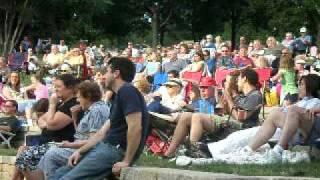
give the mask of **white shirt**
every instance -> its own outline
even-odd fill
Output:
[[[310,98],[306,97],[304,98],[295,104],[297,105],[297,106],[305,109],[320,108],[320,99],[316,98]]]

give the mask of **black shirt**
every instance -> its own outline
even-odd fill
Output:
[[[14,116],[7,116],[9,117],[4,117],[0,118],[0,126],[7,126],[11,128],[11,131],[9,132],[16,133],[18,130],[19,132],[20,126],[19,128],[19,123],[18,119]]]
[[[131,113],[140,112],[142,113],[142,128],[140,144],[138,150],[134,159],[138,158],[137,157],[143,149],[145,142],[147,136],[149,131],[149,122],[148,115],[145,102],[143,97],[139,91],[129,83],[126,83],[120,88],[112,102],[111,110],[110,115],[110,120],[111,126],[105,138],[104,142],[114,145],[119,145],[125,151],[127,147],[127,134],[128,128],[126,120],[126,116]]]
[[[64,140],[71,141],[71,142],[74,141],[74,137],[75,131],[74,126],[72,122],[71,121],[68,125],[63,128],[59,130],[51,130],[43,129],[42,134],[43,138],[42,143],[46,143],[51,141],[60,142]],[[71,113],[70,108],[78,103],[76,100],[76,98],[72,98],[64,103],[58,103],[56,108],[56,112],[61,112],[65,114],[71,118]]]

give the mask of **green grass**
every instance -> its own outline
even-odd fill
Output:
[[[17,152],[17,150],[12,148],[13,149],[0,149],[0,156],[16,156]]]
[[[320,165],[320,161],[315,161],[310,163],[288,164],[282,164],[260,165],[240,165],[217,163],[217,164],[198,166],[194,166],[180,167],[175,165],[175,162],[169,162],[168,160],[162,159],[158,156],[143,153],[137,163],[138,166],[154,167],[165,168],[172,168],[188,170],[207,172],[234,174],[249,176],[285,176],[316,177],[320,178],[320,171],[318,171]],[[18,150],[15,149],[0,149],[0,156],[15,156]]]
[[[281,164],[259,165],[239,165],[218,163],[216,164],[199,166],[195,166],[179,167],[175,165],[175,162],[169,162],[156,156],[143,154],[137,163],[138,166],[158,167],[163,168],[172,168],[197,171],[210,172],[220,173],[235,174],[247,176],[293,176],[316,177],[320,177],[320,171],[316,171],[320,166],[320,162],[303,163],[295,164]]]

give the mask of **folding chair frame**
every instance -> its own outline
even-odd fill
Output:
[[[0,131],[0,137],[3,141],[3,144],[7,144],[10,149],[12,148],[11,144],[11,140],[16,136],[16,134],[9,132],[1,130]],[[7,139],[5,136],[5,135],[9,136]]]

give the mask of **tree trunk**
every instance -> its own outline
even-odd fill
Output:
[[[236,29],[237,19],[236,14],[235,10],[236,12],[235,8],[233,8],[231,14],[231,45],[232,43],[231,51],[233,51],[235,49],[236,45]]]
[[[5,12],[4,27],[0,34],[1,38],[0,39],[1,45],[0,51],[1,49],[1,55],[2,55],[6,57],[14,48],[14,47],[18,42],[21,36],[25,26],[26,22],[26,18],[25,14],[28,4],[29,0],[25,0],[22,5],[22,9],[20,10],[14,9],[18,6],[16,1],[13,1],[12,4],[5,9]]]
[[[155,10],[153,11],[152,18],[152,47],[155,49],[158,43],[158,39],[159,25],[159,14],[158,7],[155,7]]]
[[[159,42],[162,47],[164,43],[164,41],[165,29],[163,28],[160,29]]]
[[[317,25],[317,38],[316,42],[318,42],[318,44],[317,44],[319,48],[320,36],[320,22],[318,22]]]

